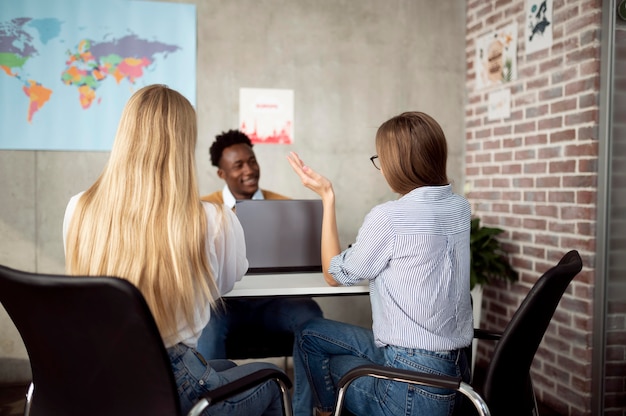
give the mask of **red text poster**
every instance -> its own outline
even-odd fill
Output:
[[[293,90],[279,89],[240,88],[240,116],[239,129],[248,135],[253,143],[282,144],[292,144],[294,140],[293,135],[293,126],[294,112],[293,108],[294,96]]]

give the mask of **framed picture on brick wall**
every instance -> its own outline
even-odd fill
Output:
[[[481,88],[500,85],[517,79],[517,36],[518,26],[516,22],[495,31],[490,32],[477,39],[476,50],[476,88]]]
[[[525,9],[526,15],[525,40],[525,51],[527,55],[537,51],[551,47],[553,39],[552,32],[552,28],[553,24],[552,19],[553,7],[552,9],[553,0],[526,0],[526,5]]]

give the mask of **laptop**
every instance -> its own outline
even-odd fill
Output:
[[[322,206],[321,200],[290,199],[292,200],[246,200],[236,201],[235,212],[244,230],[249,268],[247,274],[321,272],[321,240]]]

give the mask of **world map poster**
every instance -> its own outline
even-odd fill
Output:
[[[104,2],[77,0],[0,0],[0,149],[23,150],[55,150],[110,151],[123,108],[132,93],[144,86],[157,83],[167,85],[183,94],[195,106],[196,76],[196,5],[149,1],[111,0]]]

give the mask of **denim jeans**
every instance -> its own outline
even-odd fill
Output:
[[[211,390],[263,368],[278,368],[272,364],[260,362],[238,365],[228,360],[212,360],[208,362],[195,350],[181,343],[167,349],[174,374],[180,400],[182,414],[187,414],[192,407],[198,402],[202,393]],[[271,380],[208,408],[203,414],[208,415],[282,415],[281,393],[277,384]]]
[[[242,326],[251,326],[265,328],[269,331],[282,331],[295,333],[298,328],[308,321],[315,318],[321,318],[323,314],[321,309],[315,301],[309,297],[275,298],[235,299],[224,298],[224,309],[213,312],[209,323],[204,329],[198,342],[198,351],[208,359],[214,359],[227,358],[225,344],[228,332]],[[313,405],[312,398],[308,390],[301,394],[300,400]]]
[[[469,382],[469,369],[464,351],[436,352],[391,346],[377,347],[371,330],[344,323],[321,319],[315,319],[302,327],[296,338],[297,351],[294,356],[295,382],[294,413],[298,416],[311,416],[312,410],[308,404],[299,400],[298,395],[310,387],[318,407],[321,411],[333,411],[336,399],[336,386],[340,378],[349,370],[363,364],[377,364],[398,368],[443,375],[461,376]],[[363,377],[353,382],[348,389],[345,401],[345,408],[356,415],[426,415],[430,416],[451,415],[454,408],[456,396],[455,391],[412,385],[370,377]]]

